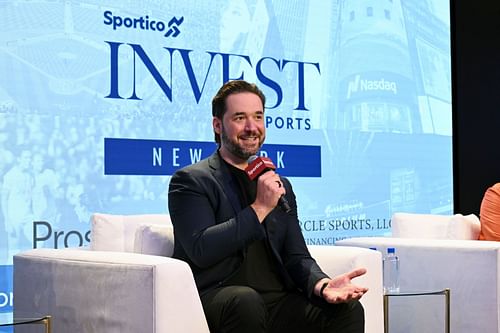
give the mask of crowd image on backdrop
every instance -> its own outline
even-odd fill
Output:
[[[117,212],[121,213],[164,212],[166,207],[168,176],[140,176],[104,175],[104,138],[166,138],[168,133],[182,137],[181,130],[187,133],[192,130],[178,123],[196,124],[188,114],[180,111],[162,116],[169,118],[169,122],[163,121],[161,115],[152,115],[145,110],[138,109],[124,110],[120,109],[110,110],[106,118],[101,115],[81,116],[67,116],[60,112],[49,115],[34,111],[24,111],[12,106],[1,106],[0,115],[0,264],[11,260],[11,256],[19,250],[33,247],[33,221],[44,221],[49,223],[53,232],[60,230],[78,230],[84,232],[89,229],[88,221],[92,212]],[[53,241],[47,241],[45,247],[54,247]]]

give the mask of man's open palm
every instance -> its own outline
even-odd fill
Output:
[[[368,290],[368,288],[362,287],[352,284],[351,280],[366,273],[366,269],[360,268],[352,271],[335,277],[328,282],[328,284],[323,291],[323,297],[327,302],[332,303],[338,303],[347,302],[351,300],[356,300],[361,298]]]

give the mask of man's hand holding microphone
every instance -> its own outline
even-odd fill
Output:
[[[271,160],[265,157],[258,157],[254,155],[248,159],[248,165],[245,169],[250,179],[253,180],[257,179],[257,189],[256,198],[254,202],[251,206],[257,214],[258,218],[261,223],[270,212],[278,205],[286,212],[290,212],[290,207],[285,197],[286,191],[278,174],[274,171],[276,168]]]

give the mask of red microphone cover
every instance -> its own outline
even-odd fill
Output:
[[[256,178],[264,172],[270,169],[275,170],[276,168],[271,159],[266,157],[255,157],[249,164],[245,169],[246,172],[250,180],[254,180]],[[249,160],[253,158],[251,156],[251,158]]]

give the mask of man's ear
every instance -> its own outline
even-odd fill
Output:
[[[222,130],[222,120],[216,117],[213,117],[212,123],[214,131],[216,134],[220,135]]]

